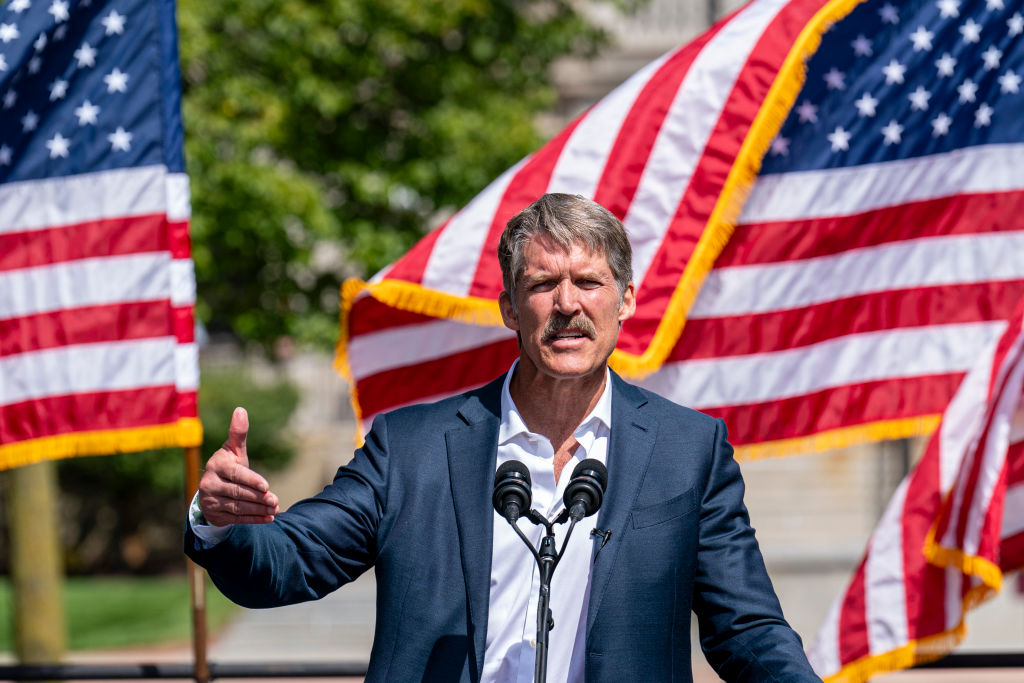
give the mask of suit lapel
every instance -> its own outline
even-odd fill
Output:
[[[467,598],[478,673],[482,670],[486,635],[493,535],[493,515],[491,502],[499,425],[501,379],[469,396],[459,409],[459,415],[465,424],[447,431],[445,435],[449,467],[449,472],[460,544],[461,563],[467,587]]]
[[[657,425],[642,409],[648,400],[639,390],[621,380],[615,373],[611,373],[613,393],[612,404],[612,424],[607,458],[608,482],[604,503],[598,514],[597,528],[612,532],[607,543],[598,553],[602,541],[595,538],[586,634],[589,635],[602,600],[621,540],[626,532],[626,525],[651,458]]]

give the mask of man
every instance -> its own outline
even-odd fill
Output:
[[[490,503],[496,466],[510,459],[522,460],[532,471],[534,506],[549,519],[561,509],[560,498],[575,462],[591,457],[608,464],[608,488],[592,534],[575,531],[553,578],[549,679],[553,681],[690,681],[690,610],[699,616],[702,649],[718,673],[728,681],[816,681],[796,635],[783,620],[742,502],[743,484],[721,423],[624,382],[606,367],[622,323],[636,311],[630,247],[622,224],[601,206],[582,198],[549,193],[511,219],[498,246],[505,290],[498,301],[505,325],[517,333],[521,356],[506,375],[478,390],[431,405],[406,408],[376,418],[363,446],[323,492],[281,514],[265,480],[246,466],[244,410],[235,411],[228,441],[210,460],[200,484],[194,515],[186,540],[187,553],[206,568],[225,595],[249,607],[273,606],[322,597],[374,565],[378,589],[378,617],[367,681],[532,681],[537,583],[533,557]]]

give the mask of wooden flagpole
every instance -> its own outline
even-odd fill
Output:
[[[191,560],[187,559],[193,632],[194,680],[198,683],[210,683],[210,670],[207,652],[207,636],[205,571]],[[190,505],[192,497],[198,489],[200,474],[200,450],[198,446],[185,447],[186,489],[186,505]]]

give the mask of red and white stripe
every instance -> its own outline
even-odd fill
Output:
[[[920,462],[898,488],[870,540],[865,557],[846,590],[835,602],[810,651],[811,662],[821,677],[837,681],[861,681],[878,672],[909,666],[947,653],[962,636],[964,613],[999,586],[999,568],[1018,568],[1024,561],[1019,545],[1014,549],[1024,508],[1015,509],[1024,494],[1024,465],[1021,461],[1024,426],[1022,391],[1024,384],[1024,309],[1022,305],[1009,323],[1002,323],[1003,333],[978,350],[977,359],[958,388]]]
[[[506,220],[545,192],[569,192],[590,195],[623,219],[634,245],[639,305],[637,315],[625,324],[619,348],[636,355],[648,348],[732,167],[720,160],[735,157],[791,45],[810,19],[828,0],[761,0],[748,4],[693,42],[646,67],[567,127],[549,143],[496,180],[461,211],[415,246],[407,255],[372,279],[370,286],[388,281],[418,285],[445,295],[494,302],[502,290],[495,249]],[[482,357],[463,350],[452,360],[457,369],[444,378],[433,377],[432,356],[409,355],[397,366],[367,370],[359,347],[381,349],[375,334],[432,320],[394,310],[365,293],[345,312],[350,345],[345,354],[357,389],[361,413],[366,418],[405,402],[452,394],[499,374],[515,355],[515,342],[483,342]],[[473,335],[472,328],[437,326],[437,343],[425,343],[426,348],[444,347],[449,332]],[[422,392],[405,389],[395,392],[390,384],[395,372],[403,373],[408,384],[425,386]],[[501,362],[481,372],[483,357]]]
[[[0,468],[46,456],[25,454],[37,440],[63,438],[60,456],[83,452],[73,444],[73,435],[82,432],[123,432],[179,423],[184,418],[197,418],[198,354],[194,338],[193,315],[196,292],[188,230],[190,211],[188,179],[159,165],[0,185],[0,378]]]

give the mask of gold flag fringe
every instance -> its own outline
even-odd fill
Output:
[[[183,418],[174,423],[129,429],[85,431],[40,438],[0,445],[0,470],[27,465],[46,460],[95,455],[107,455],[120,452],[130,452],[156,448],[197,446],[202,444],[202,426],[199,418]]]
[[[881,421],[820,432],[802,437],[735,446],[735,459],[749,461],[780,456],[816,453],[879,441],[930,435],[937,429],[942,415],[925,415],[911,418]]]

